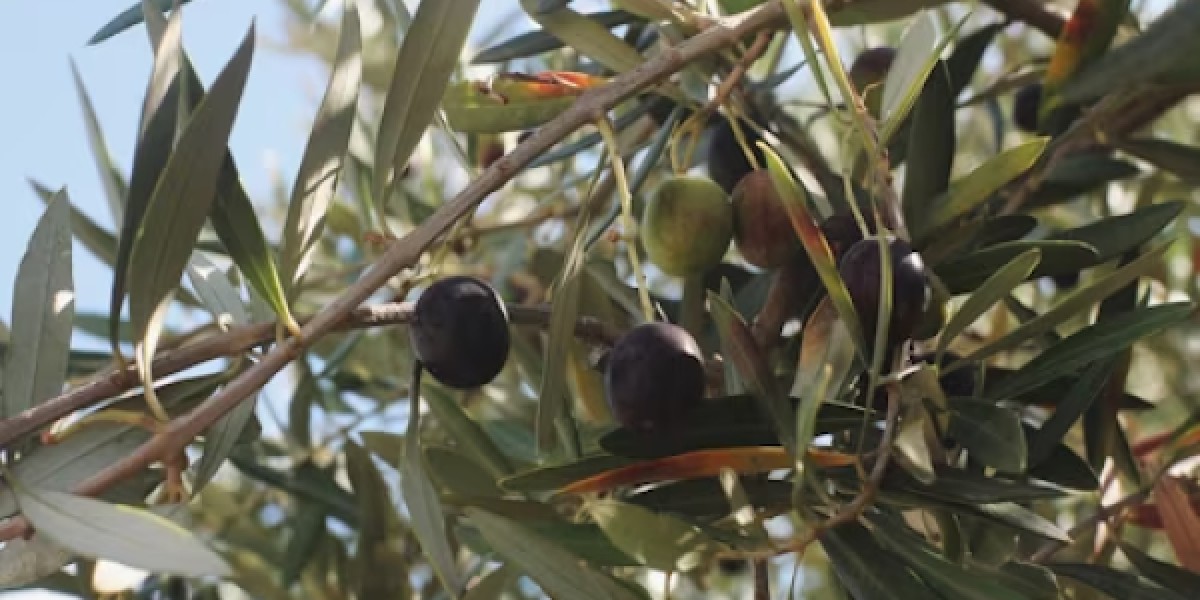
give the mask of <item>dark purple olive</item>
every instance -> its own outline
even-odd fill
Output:
[[[687,331],[675,325],[655,322],[637,326],[620,338],[607,357],[605,380],[606,399],[616,421],[626,429],[643,433],[669,432],[704,396],[706,380],[703,356],[697,343]]]
[[[431,285],[417,301],[409,327],[410,339],[416,356],[431,375],[444,385],[459,389],[471,389],[491,382],[504,367],[511,346],[507,311],[495,290],[485,282],[470,276],[452,276],[440,280]]]
[[[853,216],[848,213],[837,213],[825,220],[821,225],[822,232],[837,262],[839,262],[848,249],[858,242],[863,239],[862,232]]]
[[[883,84],[891,67],[896,55],[896,50],[891,47],[883,46],[867,49],[857,56],[852,65],[848,75],[855,88],[863,97],[864,103],[871,114],[878,116],[880,111]]]
[[[740,181],[753,170],[753,168],[733,131],[731,123],[728,119],[721,119],[710,134],[707,157],[707,166],[709,175],[727,194],[731,193]],[[756,144],[763,138],[747,122],[741,121],[739,125],[747,145],[751,150],[759,166],[765,166],[765,157]]]
[[[761,268],[773,268],[781,266],[801,250],[801,245],[793,227],[787,210],[776,190],[767,170],[757,170],[746,175],[733,191],[732,200],[734,215],[734,236],[739,250],[747,262]]]
[[[889,348],[903,341],[911,338],[925,311],[931,295],[922,258],[904,241],[888,235],[889,252],[891,260],[893,279],[892,306],[887,338]],[[845,283],[864,333],[866,343],[870,346],[874,342],[881,294],[880,289],[881,254],[877,236],[870,236],[856,243],[844,254],[839,266],[839,272]]]
[[[1029,133],[1037,133],[1039,112],[1042,93],[1042,85],[1038,82],[1021,87],[1015,94],[1013,101],[1013,122],[1020,129]]]

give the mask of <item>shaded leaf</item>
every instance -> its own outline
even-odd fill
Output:
[[[1024,253],[1034,250],[1038,251],[1040,259],[1028,279],[1065,273],[1077,273],[1080,269],[1093,266],[1099,262],[1096,250],[1082,242],[1067,240],[1042,240],[1038,241],[1017,241],[1000,243],[936,265],[934,269],[949,291],[955,294],[978,290],[989,276]]]
[[[984,283],[978,287],[949,320],[940,333],[937,351],[939,355],[945,352],[953,340],[1000,300],[1009,294],[1032,273],[1041,258],[1041,249],[1034,248],[1021,254],[999,269],[992,273]]]
[[[713,556],[724,548],[697,527],[670,515],[655,513],[642,507],[609,499],[597,499],[586,503],[588,512],[617,548],[649,567],[664,571],[688,572],[708,564]]]
[[[361,524],[356,552],[351,572],[355,574],[355,584],[358,598],[392,598],[408,592],[407,574],[391,567],[393,558],[388,552],[388,532],[396,519],[387,484],[375,466],[369,454],[361,447],[351,441],[345,444],[346,470],[358,502]],[[425,517],[414,510],[413,519]],[[456,588],[451,588],[452,593],[456,592]],[[442,524],[439,514],[438,524]]]
[[[564,44],[561,40],[544,30],[539,30],[515,36],[503,42],[480,51],[472,58],[471,63],[477,65],[481,64],[502,63],[516,59],[528,57],[562,48]],[[613,10],[580,15],[608,29],[642,20],[639,16],[623,10]]]
[[[589,567],[575,555],[546,538],[534,533],[518,522],[477,508],[469,507],[465,510],[470,521],[496,551],[526,572],[551,596],[584,600],[602,600],[639,599],[638,595],[604,574]]]
[[[402,494],[409,512],[413,529],[425,554],[429,559],[435,573],[452,596],[459,596],[464,585],[447,535],[445,519],[440,499],[426,471],[419,438],[419,382],[421,367],[418,363],[414,378],[412,407],[406,434],[404,455],[400,466]]]
[[[1084,414],[1103,390],[1110,378],[1114,364],[1114,360],[1101,360],[1086,367],[1061,403],[1056,408],[1054,413],[1029,440],[1030,463],[1037,464],[1047,459],[1058,446],[1070,429]]]
[[[1080,227],[1063,231],[1057,234],[1053,239],[1071,240],[1085,243],[1096,249],[1099,253],[1098,262],[1108,262],[1149,241],[1175,221],[1185,205],[1179,201],[1169,201],[1142,207],[1128,214],[1108,217]]]
[[[1200,589],[1200,574],[1163,561],[1158,560],[1150,556],[1131,544],[1119,542],[1122,551],[1142,575],[1160,585],[1181,594],[1188,594]]]
[[[1185,182],[1192,183],[1200,183],[1200,148],[1180,144],[1169,140],[1149,138],[1150,139],[1134,139],[1121,142],[1120,148],[1125,151],[1152,164],[1160,169],[1173,173]]]
[[[121,222],[126,191],[124,182],[120,180],[119,170],[112,159],[92,103],[73,57],[70,62],[73,80],[83,111],[91,153],[96,164],[111,214],[115,222]]]
[[[1005,473],[1024,473],[1027,462],[1027,448],[1019,416],[1015,411],[989,402],[964,399],[957,399],[951,402],[952,413],[949,434],[966,448],[972,457]]]
[[[534,20],[545,30],[581,54],[616,72],[621,73],[632,70],[642,63],[642,57],[635,49],[616,36],[604,26],[566,7],[562,7],[547,11],[539,11],[535,6],[538,0],[521,0],[521,5],[529,15]]]
[[[819,539],[840,581],[857,600],[891,600],[895,598],[918,598],[929,597],[932,593],[912,571],[879,544],[876,538],[867,529],[855,522],[849,522],[825,531]]]
[[[87,45],[95,45],[123,32],[143,22],[143,8],[142,3],[138,2],[115,17],[111,21],[100,28],[88,41]],[[156,4],[159,10],[164,12],[170,9],[175,0],[156,0]],[[180,0],[180,4],[186,4],[192,0]]]
[[[1161,587],[1145,581],[1133,574],[1122,572],[1104,565],[1077,563],[1050,563],[1046,565],[1057,574],[1081,582],[1114,598],[1125,600],[1184,600],[1188,596],[1183,596]]]
[[[75,308],[75,296],[72,272],[70,201],[64,189],[50,202],[35,228],[19,265],[13,291],[12,328],[9,339],[10,351],[5,353],[4,372],[8,374],[3,386],[3,404],[0,408],[0,417],[12,417],[58,394],[62,389],[66,376]]]
[[[947,63],[939,61],[931,72],[917,101],[908,138],[907,164],[902,199],[906,223],[913,233],[923,231],[926,217],[931,214],[932,202],[947,190],[956,147],[954,111],[955,101]]]

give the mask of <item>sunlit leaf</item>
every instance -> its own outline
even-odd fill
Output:
[[[697,527],[670,515],[655,513],[642,507],[610,499],[596,499],[586,504],[587,511],[616,546],[645,565],[659,570],[687,572],[708,564],[714,554],[724,549]]]

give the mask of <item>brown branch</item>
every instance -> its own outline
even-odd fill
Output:
[[[1013,19],[1024,22],[1051,37],[1057,38],[1065,22],[1064,16],[1048,9],[1044,2],[1039,0],[984,0],[985,4],[997,11]]]
[[[298,357],[309,343],[341,326],[353,310],[389,281],[395,274],[415,263],[428,247],[488,196],[509,181],[536,158],[570,134],[593,121],[596,115],[659,83],[697,59],[720,49],[734,45],[746,36],[786,22],[782,3],[774,0],[749,11],[717,21],[702,32],[675,47],[669,48],[630,71],[617,77],[608,85],[585,92],[569,109],[539,129],[510,153],[494,163],[412,232],[393,243],[366,273],[302,328],[301,335],[290,338],[267,353],[255,364],[191,412],[171,422],[165,429],[128,455],[74,488],[74,494],[93,496],[130,477],[164,457],[180,451],[210,425],[265,385],[281,370]],[[25,519],[18,517],[9,521],[23,523]]]
[[[94,380],[8,419],[0,420],[0,447],[5,447],[17,439],[48,425],[78,410],[87,408],[141,385],[134,366],[121,370],[113,370]],[[153,369],[157,376],[168,376],[216,359],[237,355],[273,341],[276,333],[276,323],[263,323],[238,327],[161,354],[155,360]],[[405,324],[410,320],[413,304],[406,302],[364,306],[353,311],[337,330],[362,329]],[[621,332],[592,317],[581,317],[577,322],[575,332],[580,339],[600,345],[612,345]],[[544,306],[510,305],[507,309],[513,325],[545,325],[549,323],[550,307]],[[311,318],[301,319],[301,323],[310,322]]]

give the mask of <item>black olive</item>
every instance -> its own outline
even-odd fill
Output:
[[[1039,83],[1033,83],[1020,88],[1014,96],[1013,105],[1013,121],[1018,128],[1029,133],[1036,133],[1038,129],[1038,119],[1043,86]]]
[[[733,131],[732,123],[727,119],[722,119],[713,129],[708,145],[707,164],[709,176],[729,195],[737,185],[753,168]],[[759,167],[765,167],[765,156],[757,144],[762,138],[748,122],[742,121],[739,125],[747,145],[751,150]]]
[[[616,421],[629,430],[645,433],[669,431],[704,397],[705,373],[703,356],[697,343],[687,331],[680,327],[666,323],[647,323],[634,328],[619,339],[608,356],[605,380],[606,399]]]
[[[846,251],[858,242],[863,239],[862,233],[854,217],[848,213],[838,213],[831,216],[821,224],[821,230],[832,252],[836,262],[840,262]]]
[[[931,295],[921,256],[912,250],[908,243],[888,235],[889,251],[892,266],[893,282],[892,306],[887,340],[889,347],[911,338],[924,312]],[[874,342],[880,295],[880,280],[881,260],[878,238],[873,236],[859,241],[850,248],[841,259],[839,270],[855,308],[859,320],[862,325],[866,343],[871,346]]]
[[[485,282],[470,276],[452,276],[437,281],[424,292],[416,303],[409,329],[412,346],[417,357],[432,376],[445,385],[459,389],[475,388],[491,382],[505,365],[510,346],[507,311],[495,290]]]

